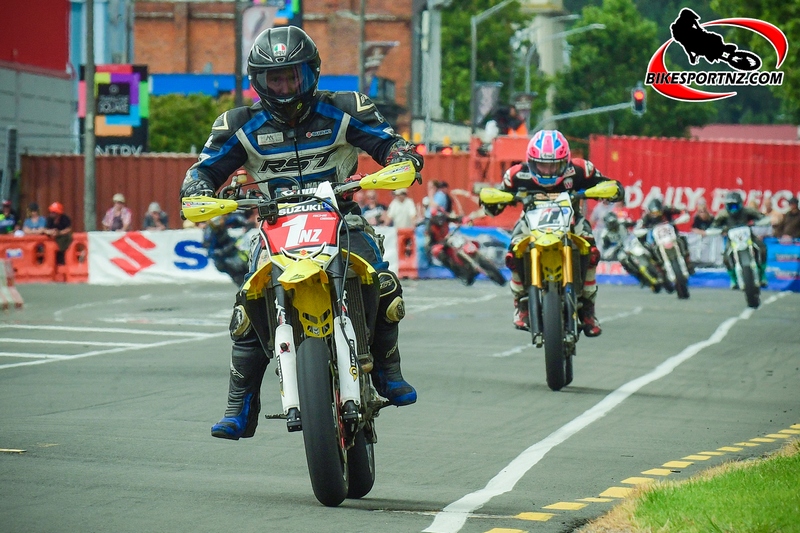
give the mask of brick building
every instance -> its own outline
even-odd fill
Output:
[[[148,65],[150,74],[185,73],[233,73],[235,59],[234,2],[158,2],[136,1],[135,6],[134,38],[135,46],[134,53],[135,63]],[[303,27],[315,41],[320,51],[323,75],[357,75],[360,69],[357,61],[359,46],[359,18],[360,0],[303,0]],[[411,89],[412,55],[412,0],[369,0],[366,5],[365,22],[365,41],[398,41],[398,45],[390,50],[377,71],[377,76],[394,82],[395,101],[404,108],[408,108]],[[400,131],[409,131],[409,116],[407,112],[398,119],[396,126]]]

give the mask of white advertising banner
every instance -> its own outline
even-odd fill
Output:
[[[232,284],[231,278],[217,270],[207,254],[207,250],[202,246],[202,229],[185,229],[179,230],[128,232],[89,232],[89,283],[103,285],[144,284],[158,283],[221,282]]]

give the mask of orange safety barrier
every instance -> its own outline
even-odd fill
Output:
[[[418,270],[417,249],[414,228],[397,229],[398,274],[399,278],[412,279],[416,279],[419,277]]]
[[[51,237],[39,235],[30,235],[21,237],[9,236],[0,236],[0,259],[10,260],[13,269],[16,282],[55,282],[56,270],[56,256],[57,246]]]
[[[86,283],[88,280],[88,233],[73,233],[73,241],[65,252],[65,265],[58,266],[58,281],[64,281],[68,283]]]
[[[0,306],[4,311],[12,307],[19,309],[23,307],[23,300],[15,285],[14,270],[10,260],[0,260]]]

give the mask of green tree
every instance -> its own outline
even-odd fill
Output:
[[[800,5],[797,1],[763,0],[756,2],[745,0],[711,0],[711,7],[724,17],[746,17],[763,20],[773,24],[783,31],[789,41],[789,50],[786,60],[779,70],[784,71],[784,80],[782,85],[769,88],[773,93],[781,99],[782,105],[780,120],[796,124],[800,123],[800,70],[796,68],[796,52],[792,52],[792,47],[800,43]],[[771,44],[759,34],[746,30],[737,30],[731,33],[733,41],[740,47],[756,52],[763,60],[762,71],[775,70],[776,54]]]
[[[498,4],[502,0],[464,0],[455,2],[442,11],[442,63],[441,96],[443,105],[446,109],[454,101],[454,113],[456,121],[470,121],[470,95],[471,17],[480,13]],[[511,49],[510,41],[519,23],[523,21],[518,2],[513,2],[482,22],[477,26],[477,82],[502,82],[501,101],[509,102],[510,95],[507,81],[516,62]],[[520,79],[519,72],[515,72],[516,78]],[[531,87],[534,92],[539,89]]]
[[[576,27],[597,23],[606,25],[604,30],[587,32],[574,35],[569,40],[572,47],[569,68],[555,76],[555,113],[564,113],[628,102],[631,98],[631,89],[644,78],[649,60],[660,44],[655,23],[642,17],[631,0],[604,0],[602,6],[588,6],[583,9],[581,19],[576,22]],[[712,104],[674,101],[647,87],[647,111],[642,117],[636,116],[628,109],[559,121],[558,127],[573,136],[585,138],[594,133],[608,133],[653,136],[687,136],[689,126],[706,124],[715,111]]]
[[[172,152],[183,153],[190,152],[193,146],[199,151],[209,134],[211,126],[216,118],[225,111],[234,108],[234,101],[232,95],[224,95],[216,99],[208,95],[198,94],[185,95],[177,94],[164,95],[152,97],[150,102],[149,141],[151,152]]]

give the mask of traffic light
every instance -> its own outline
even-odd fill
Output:
[[[646,93],[644,88],[640,86],[636,86],[631,92],[632,101],[631,104],[633,113],[640,116],[644,114],[646,110]]]

